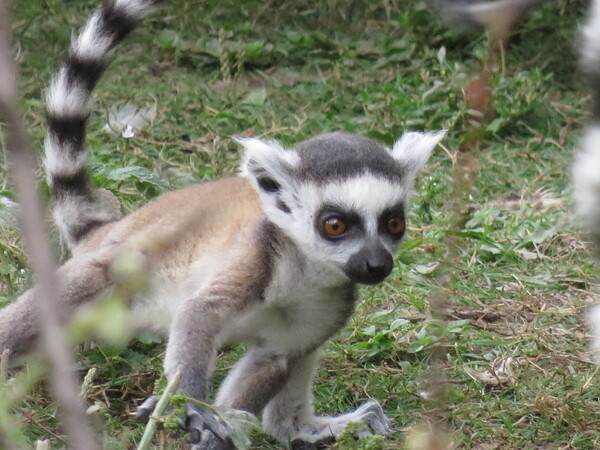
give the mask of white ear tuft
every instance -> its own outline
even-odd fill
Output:
[[[445,135],[447,130],[425,133],[419,132],[405,132],[402,136],[394,145],[392,151],[392,156],[407,169],[407,174],[408,178],[413,178],[416,174],[425,164],[429,158],[432,151],[435,147]]]
[[[255,138],[233,138],[239,143],[245,147],[245,155],[240,168],[241,174],[249,179],[263,200],[264,205],[271,204],[284,211],[287,207],[282,199],[285,195],[284,191],[289,192],[292,188],[294,176],[293,172],[299,163],[298,154],[293,150],[286,150],[278,141],[265,141]]]
[[[266,141],[256,138],[241,138],[233,137],[235,141],[244,147],[245,153],[240,169],[241,175],[249,177],[254,177],[258,175],[257,171],[263,171],[269,173],[272,171],[278,172],[282,169],[289,168],[296,166],[298,162],[298,156],[296,152],[290,150],[286,150],[280,143],[274,140]]]
[[[269,219],[279,225],[288,223],[290,219],[291,207],[294,206],[295,178],[294,168],[298,167],[300,161],[297,152],[293,150],[287,150],[276,141],[265,141],[255,138],[233,138],[239,143],[245,147],[245,155],[240,168],[241,174],[249,180],[261,199],[264,211]]]

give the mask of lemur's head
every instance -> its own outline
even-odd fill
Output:
[[[249,178],[261,197],[266,217],[282,229],[311,260],[330,263],[340,270],[353,282],[367,284],[380,283],[391,272],[395,253],[405,232],[406,209],[410,198],[415,176],[428,159],[432,150],[444,135],[444,132],[425,133],[411,132],[404,134],[390,149],[368,138],[338,132],[323,134],[303,142],[288,151],[277,142],[254,139],[240,139],[246,150],[241,173]]]

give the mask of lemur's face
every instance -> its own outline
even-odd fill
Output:
[[[243,173],[251,179],[262,200],[266,216],[294,241],[311,262],[329,265],[342,273],[352,282],[364,284],[375,284],[384,280],[392,270],[394,255],[405,232],[405,216],[415,175],[428,158],[432,149],[444,134],[407,133],[391,150],[367,138],[343,133],[327,133],[299,144],[294,150],[285,150],[276,143],[253,140],[242,141],[247,150]]]
[[[380,283],[392,271],[393,257],[405,232],[405,211],[406,193],[403,187],[371,175],[362,176],[324,186],[320,189],[315,186],[306,186],[305,191],[313,191],[304,198],[313,196],[314,200],[310,206],[313,236],[310,243],[306,242],[312,250],[311,256],[323,261],[330,261],[339,267],[352,282],[367,284]]]

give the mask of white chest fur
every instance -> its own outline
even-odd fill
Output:
[[[274,269],[262,299],[252,299],[245,310],[228,320],[217,339],[222,343],[255,342],[286,352],[301,351],[319,346],[342,326],[354,309],[354,288],[340,271],[308,263],[293,249],[288,248],[279,254],[273,264]],[[134,307],[137,317],[147,317],[153,329],[168,332],[170,324],[182,302],[196,295],[214,276],[215,267],[220,266],[211,259],[208,265],[206,258],[200,258],[185,271],[178,271],[177,276],[165,271],[157,270],[152,279],[150,289],[139,296]]]
[[[220,333],[220,341],[228,342],[253,341],[286,352],[301,351],[319,346],[342,326],[354,309],[354,288],[338,274],[309,265],[299,266],[297,261],[281,258],[275,264],[275,270],[270,283],[265,292],[263,301],[257,303],[239,316]]]

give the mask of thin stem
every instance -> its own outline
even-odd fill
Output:
[[[169,402],[170,396],[172,394],[177,390],[182,374],[181,369],[178,370],[168,383],[165,389],[156,405],[154,410],[147,424],[142,437],[138,446],[138,450],[145,450],[149,449],[153,437],[156,431],[159,418],[163,413]]]
[[[55,265],[44,225],[44,218],[38,197],[33,158],[29,137],[25,129],[18,106],[17,69],[11,56],[10,45],[11,39],[8,2],[4,0],[0,0],[0,116],[6,127],[6,158],[21,205],[19,212],[22,233],[28,249],[31,266],[36,273],[37,287],[36,292],[45,294],[37,301],[40,332],[40,343],[50,366],[49,375],[50,389],[58,407],[60,417],[72,449],[91,450],[98,447],[89,430],[84,409],[78,394],[79,390],[77,378],[73,370],[75,365],[64,327],[60,319],[63,315],[58,283],[55,274]]]

